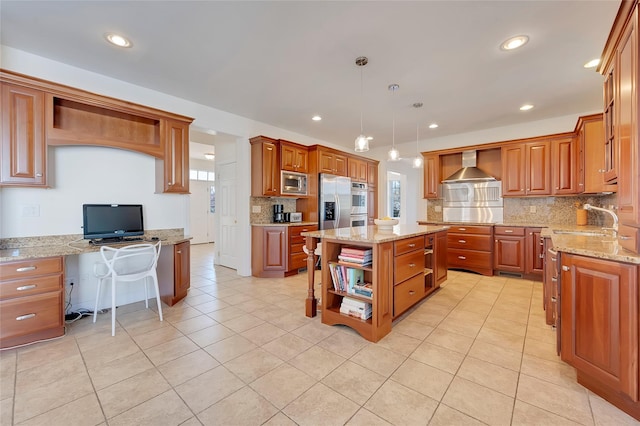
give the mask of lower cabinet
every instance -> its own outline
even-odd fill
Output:
[[[493,276],[492,249],[493,226],[484,226],[466,225],[464,226],[451,226],[448,233],[447,241],[448,249],[447,262],[449,268],[468,270],[489,276]]]
[[[494,269],[497,271],[503,271],[523,274],[532,278],[541,280],[543,272],[544,252],[543,242],[540,236],[541,228],[499,226],[495,226],[494,231]]]
[[[299,235],[303,232],[316,231],[319,227],[316,225],[303,225],[299,226],[289,226],[287,230],[288,232],[288,252],[287,275],[296,275],[299,269],[307,267],[307,256],[303,248],[305,244],[305,237]]]
[[[190,241],[185,241],[171,246],[165,246],[161,251],[160,257],[157,268],[161,300],[168,305],[172,306],[186,296],[190,287]]]
[[[639,320],[638,265],[634,265],[571,254],[562,253],[561,262],[561,359],[577,369],[578,382],[640,420],[639,385],[639,349],[638,342]]]
[[[256,277],[264,277],[271,278],[284,276],[287,265],[287,231],[285,226],[252,226],[252,275]]]
[[[0,347],[5,348],[64,335],[63,309],[64,295],[64,263],[62,257],[43,258],[0,263]]]

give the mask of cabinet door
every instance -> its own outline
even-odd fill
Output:
[[[552,142],[553,156],[552,154],[553,164],[553,194],[558,195],[575,194],[579,192],[577,183],[578,173],[577,169],[578,165],[578,143],[576,139],[567,136],[567,138],[557,139]]]
[[[378,176],[378,163],[374,162],[367,162],[367,182],[369,186],[377,186]]]
[[[190,241],[185,241],[174,246],[174,280],[175,292],[174,299],[180,299],[186,295],[190,285]]]
[[[616,87],[617,126],[615,128],[615,139],[619,150],[618,163],[618,174],[617,178],[618,188],[617,200],[618,204],[618,213],[621,223],[627,225],[636,225],[640,224],[639,203],[638,172],[639,168],[638,139],[638,101],[636,97],[639,90],[638,85],[638,49],[639,49],[635,25],[633,18],[629,24],[628,28],[623,35],[619,46],[618,81]]]
[[[308,150],[300,148],[295,150],[295,156],[296,170],[300,173],[308,173],[308,160],[309,156],[308,154]]]
[[[345,155],[337,154],[338,153],[334,154],[335,162],[335,174],[341,176],[348,176],[347,162],[347,158]]]
[[[546,195],[551,194],[551,164],[550,141],[542,141],[540,142],[526,144],[526,195]]]
[[[434,274],[436,287],[439,287],[440,284],[447,280],[448,269],[447,254],[448,249],[447,244],[447,232],[440,232],[436,234],[434,252]]]
[[[529,274],[542,274],[544,267],[544,243],[540,235],[542,229],[538,228],[526,228],[526,259],[525,272]]]
[[[164,193],[189,193],[189,125],[185,123],[171,120],[166,120],[166,139],[164,165]]]
[[[429,154],[424,155],[424,198],[429,199],[435,199],[439,197],[440,173],[439,155]]]
[[[604,145],[604,164],[603,177],[605,182],[612,184],[616,183],[617,177],[617,146],[616,137],[614,129],[615,125],[615,114],[617,114],[616,94],[614,89],[615,69],[613,65],[607,72],[604,84],[604,130],[605,134]]]
[[[617,188],[610,188],[605,185],[604,177],[605,167],[605,140],[603,120],[602,118],[585,122],[581,130],[581,134],[584,154],[584,186],[583,193],[596,193],[606,191],[610,191]]]
[[[0,185],[39,186],[46,186],[46,151],[44,133],[44,93],[40,91],[2,83],[1,96],[1,104],[2,126],[1,135],[2,157],[0,161]]]
[[[520,144],[502,147],[502,176],[503,196],[520,196],[525,195],[525,183],[526,173],[525,158],[525,146]]]
[[[524,272],[525,256],[525,237],[495,237],[494,256],[494,269],[505,271]]]
[[[263,195],[268,196],[275,196],[279,195],[279,187],[280,173],[278,165],[277,148],[275,144],[267,142],[262,143],[262,171],[263,191]]]
[[[319,160],[319,173],[326,173],[335,174],[335,158],[332,152],[322,150],[318,150]]]
[[[264,235],[263,269],[266,271],[285,270],[287,261],[286,256],[286,233],[284,227],[265,227],[263,231]]]
[[[368,225],[375,225],[374,219],[378,218],[378,211],[377,207],[378,203],[377,187],[368,186],[367,205],[367,209]]]
[[[597,380],[614,390],[626,393],[633,401],[638,401],[638,314],[638,266],[610,261],[563,253],[561,260],[562,265],[561,286],[561,314],[562,318],[561,357],[583,374]]]
[[[297,171],[297,157],[296,159],[297,149],[290,145],[280,142],[281,156],[281,169],[289,171]]]

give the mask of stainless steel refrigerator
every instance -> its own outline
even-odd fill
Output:
[[[351,179],[347,177],[338,176],[327,174],[319,174],[319,209],[320,217],[319,226],[320,230],[348,227],[350,226],[351,203]]]

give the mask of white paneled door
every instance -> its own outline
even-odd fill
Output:
[[[236,163],[228,163],[220,166],[216,181],[217,195],[220,201],[217,206],[219,225],[219,241],[216,241],[216,250],[218,254],[218,263],[223,266],[235,269],[237,269],[237,223],[236,180],[235,173],[236,167]]]
[[[211,181],[204,181],[190,180],[190,229],[192,238],[191,243],[194,244],[209,243],[214,242],[214,237],[212,202],[212,196],[213,186]]]

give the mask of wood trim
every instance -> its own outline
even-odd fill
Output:
[[[622,0],[603,50],[600,63],[597,68],[598,72],[603,75],[606,73],[615,57],[616,49],[622,35],[623,30],[631,18],[634,7],[638,4],[638,0]]]

